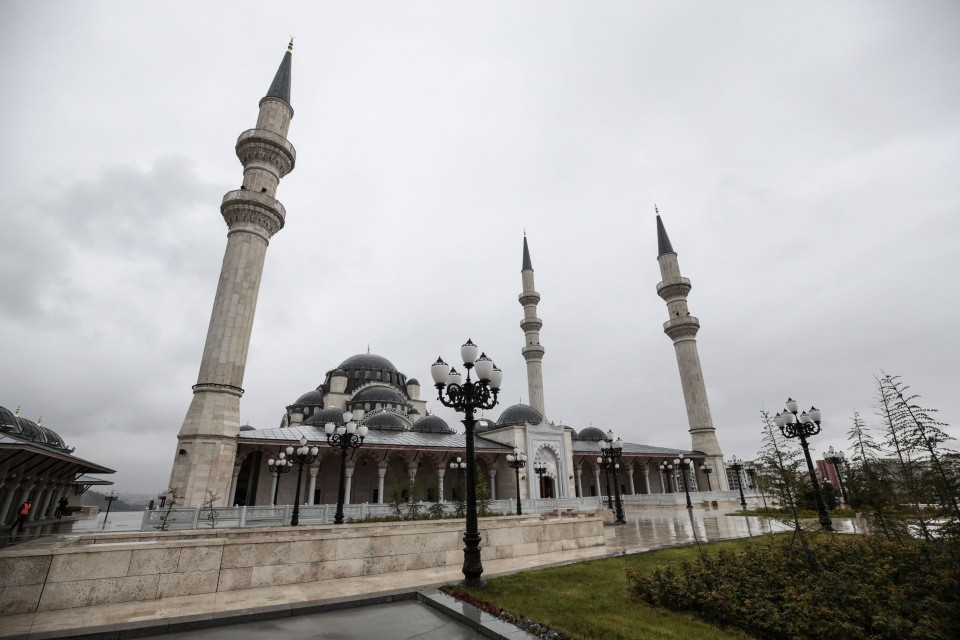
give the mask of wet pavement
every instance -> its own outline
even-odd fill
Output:
[[[167,634],[161,637],[172,640],[275,640],[282,638],[289,640],[367,640],[374,638],[385,640],[403,640],[407,639],[428,640],[471,640],[485,638],[480,633],[417,600],[367,606],[357,608],[233,625],[209,629],[199,629]]]

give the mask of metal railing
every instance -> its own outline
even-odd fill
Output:
[[[140,531],[279,526],[289,524],[294,505],[270,506],[198,507],[180,507],[144,511]],[[349,521],[360,521],[372,518],[408,517],[413,512],[423,517],[430,513],[433,503],[419,502],[398,505],[361,503],[344,505],[344,516]],[[539,499],[520,500],[525,514],[538,514],[560,510],[564,512],[595,511],[601,507],[598,497],[581,498]],[[333,523],[336,505],[325,504],[321,505],[301,505],[299,511],[299,522],[304,525],[325,525]],[[489,501],[489,513],[507,515],[514,513],[516,504],[515,498]],[[451,516],[455,514],[456,502],[442,502],[445,516]]]

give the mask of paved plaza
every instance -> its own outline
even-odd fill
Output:
[[[382,602],[413,592],[459,581],[462,577],[459,567],[442,567],[302,584],[283,585],[226,592],[5,616],[0,624],[0,637],[65,637],[80,630],[96,628],[105,631],[137,628],[144,634],[152,632],[164,633],[169,625],[193,621],[222,620],[224,624],[254,619],[258,616],[294,616],[299,619],[302,613],[315,613],[318,606],[346,606],[357,601]],[[626,526],[606,526],[607,547],[597,547],[495,560],[484,561],[485,578],[529,569],[678,545],[759,535],[784,528],[780,523],[762,518],[725,515],[735,507],[709,508],[628,508]],[[383,635],[377,631],[379,617],[365,612],[390,610],[365,608],[345,610],[326,620],[348,621],[342,633],[359,633],[363,635],[342,635],[312,636],[284,635],[290,637],[352,638],[357,637],[412,637]],[[852,521],[843,519],[837,522],[839,530],[853,532],[858,528]],[[427,625],[425,633],[431,633],[432,612],[415,615]],[[425,607],[414,601],[405,603],[403,610],[422,611]],[[259,633],[245,624],[243,633]],[[436,636],[421,637],[474,637],[453,635]],[[44,542],[37,540],[26,544],[33,546]]]

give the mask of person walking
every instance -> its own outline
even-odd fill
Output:
[[[27,518],[32,507],[32,501],[28,498],[20,507],[17,514],[17,517],[10,529],[10,533],[14,536],[18,533],[22,531],[23,525]]]
[[[69,502],[67,497],[63,497],[58,501],[58,505],[54,515],[57,519],[61,519],[64,514]]]

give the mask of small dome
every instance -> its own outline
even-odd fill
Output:
[[[568,426],[569,425],[561,425],[563,428],[572,430],[571,431],[571,440],[575,440],[579,439],[578,432],[574,429],[573,428]]]
[[[443,433],[452,434],[456,431],[449,426],[447,422],[438,416],[434,415],[427,415],[414,422],[410,430],[423,433]]]
[[[333,371],[331,375],[334,377],[346,377],[347,375],[345,371],[341,368],[338,367],[338,368]]]
[[[363,424],[372,430],[395,431],[406,431],[407,427],[403,419],[398,415],[392,412],[386,411],[371,416],[363,420]]]
[[[395,372],[397,371],[396,367],[387,359],[378,355],[369,353],[365,354],[358,354],[350,357],[345,360],[339,365],[338,369],[344,370],[351,369],[380,369]]]
[[[396,390],[390,387],[379,385],[374,385],[365,388],[356,393],[350,401],[351,403],[362,402],[388,402],[406,404],[405,398]]]
[[[576,438],[582,441],[600,441],[606,439],[606,433],[599,428],[590,426],[582,430]]]
[[[292,405],[315,406],[323,407],[324,399],[323,393],[317,390],[311,390],[304,394]]]
[[[248,424],[246,424],[242,426],[241,425],[240,430],[241,432],[250,431],[256,431],[255,427],[252,426]]]
[[[419,381],[415,378],[411,378],[407,380],[406,384],[407,386],[414,385],[420,386],[420,385]]]
[[[506,426],[527,424],[540,424],[543,420],[542,414],[532,407],[521,403],[511,406],[504,410],[497,421],[497,426]]]
[[[478,433],[488,431],[497,428],[497,423],[485,418],[481,418],[476,421],[475,432]]]
[[[304,422],[305,425],[316,426],[322,427],[327,423],[331,422],[337,425],[344,425],[343,410],[333,407],[329,407],[318,411]]]

